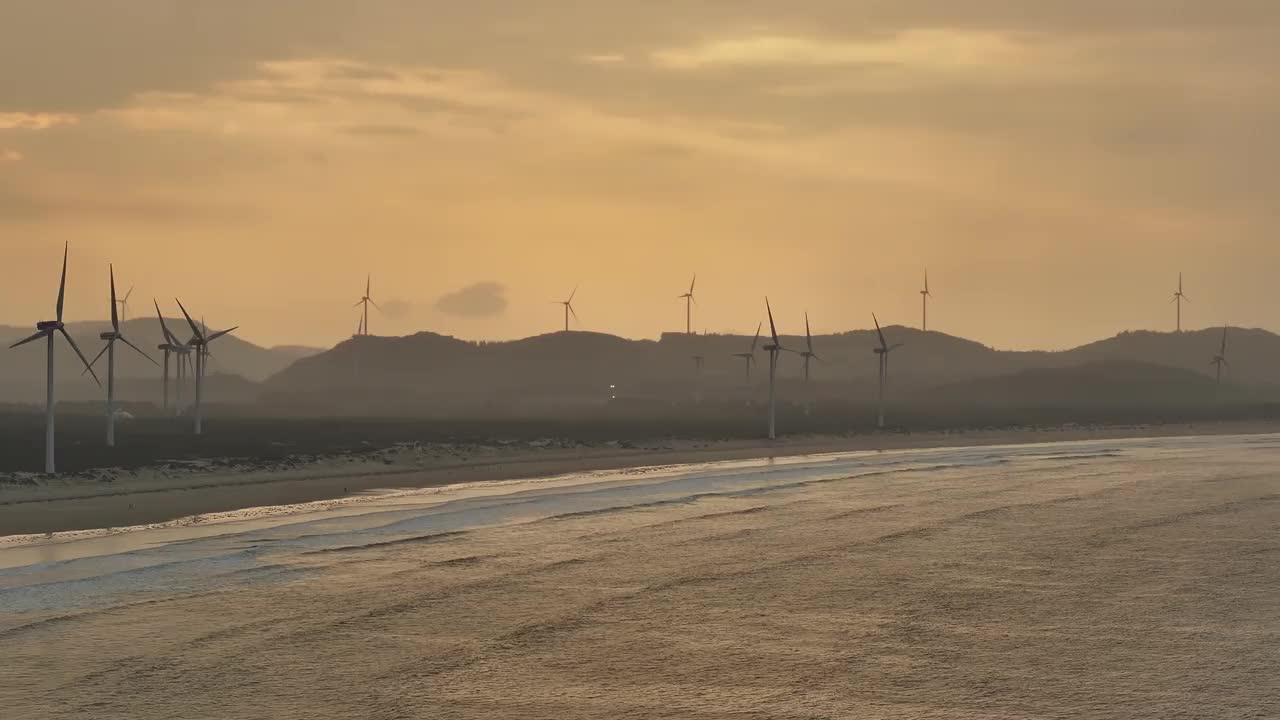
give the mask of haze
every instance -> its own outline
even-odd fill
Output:
[[[1172,330],[1176,274],[1187,272],[1187,326],[1280,326],[1270,276],[1280,264],[1277,212],[1280,10],[1272,0],[1063,0],[626,2],[418,2],[407,0],[46,1],[4,3],[0,18],[0,323],[27,324],[50,316],[62,242],[72,243],[68,320],[105,318],[109,260],[123,289],[135,284],[134,315],[174,294],[258,344],[330,344],[353,333],[366,272],[386,313],[370,318],[376,335],[431,330],[468,338],[515,338],[560,328],[560,301],[577,284],[582,328],[641,338],[683,328],[684,307],[676,297],[699,272],[697,330],[752,332],[769,293],[784,327],[794,333],[809,309],[816,333],[868,326],[873,309],[888,323],[917,324],[921,273],[932,274],[931,328],[1010,348],[1060,348],[1134,328]]]

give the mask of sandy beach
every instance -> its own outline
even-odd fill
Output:
[[[1044,718],[1263,718],[1280,714],[1274,677],[1280,668],[1279,539],[1280,435],[1255,435],[898,451],[721,464],[518,483],[484,483],[438,493],[386,497],[353,514],[318,511],[289,519],[153,532],[136,545],[0,570],[0,704],[15,717],[42,718],[697,718],[1039,719]]]
[[[587,445],[562,441],[512,444],[411,446],[361,455],[312,460],[302,463],[245,464],[181,470],[106,471],[56,478],[24,478],[24,483],[0,483],[0,536],[106,528],[126,528],[257,507],[275,507],[286,513],[290,506],[344,498],[375,489],[439,487],[451,484],[552,476],[642,466],[655,466],[844,452],[1035,443],[1123,438],[1250,434],[1280,432],[1280,422],[1247,421],[1128,426],[1090,426],[882,434],[841,437],[786,437],[774,442],[755,440],[695,441],[667,439],[631,445],[605,444]]]

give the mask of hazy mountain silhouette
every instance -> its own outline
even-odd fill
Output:
[[[299,346],[263,348],[231,334],[218,339],[211,346],[210,374],[228,374],[237,375],[252,383],[257,383],[284,369],[299,359],[323,351]],[[8,346],[34,332],[30,327],[0,326],[0,340],[4,346],[0,353],[0,402],[38,402],[44,398],[45,352],[43,344],[35,343],[9,351]],[[60,398],[71,400],[96,398],[101,393],[89,378],[80,376],[84,369],[68,345],[61,343],[56,350],[56,373]],[[126,346],[118,344],[116,348],[116,376],[120,386],[122,399],[135,399],[130,380],[152,381],[156,391],[144,397],[159,393],[160,370]],[[162,352],[155,348],[163,339],[158,321],[152,317],[139,317],[121,323],[121,330],[126,337],[158,362],[163,362]],[[97,336],[111,327],[109,321],[68,322],[67,329],[91,361],[104,344]],[[165,318],[170,330],[185,342],[192,334],[184,318]],[[106,361],[104,356],[94,368],[105,380]],[[237,397],[247,397],[247,393],[237,392]],[[170,370],[176,372],[176,358]]]
[[[1126,360],[1109,360],[1067,367],[1025,369],[1006,375],[978,379],[931,388],[924,393],[911,393],[912,401],[980,408],[1079,408],[1102,407],[1152,408],[1182,408],[1200,406],[1216,402],[1245,400],[1257,395],[1239,386],[1227,384],[1219,387],[1213,379],[1189,370]]]
[[[613,394],[685,403],[699,381],[710,399],[761,399],[767,384],[768,354],[758,350],[750,384],[746,382],[743,361],[732,354],[749,351],[751,336],[666,334],[659,340],[631,340],[601,333],[559,332],[506,342],[471,342],[427,332],[407,337],[357,337],[328,351],[300,360],[266,381],[263,388],[267,401],[313,408],[410,411],[415,407],[443,413],[465,410],[530,410],[599,402]],[[905,344],[892,358],[891,389],[905,399],[935,398],[936,402],[1194,404],[1261,394],[1280,385],[1280,336],[1261,330],[1231,330],[1229,338],[1230,367],[1224,379],[1232,389],[1217,392],[1208,363],[1220,343],[1221,329],[1176,334],[1145,332],[1128,333],[1062,352],[999,351],[963,338],[891,325],[883,329],[890,342]],[[813,383],[802,388],[803,362],[798,355],[784,352],[778,365],[782,392],[790,399],[829,397],[858,403],[874,396],[877,363],[874,355],[875,329],[814,336],[814,349],[823,361],[812,365]],[[806,348],[804,336],[782,335],[782,345],[794,351]],[[705,357],[702,377],[695,376],[693,355]]]

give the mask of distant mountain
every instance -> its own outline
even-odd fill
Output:
[[[616,393],[684,403],[698,384],[710,399],[762,400],[769,359],[758,347],[750,384],[742,360],[732,355],[750,350],[751,336],[666,334],[657,341],[627,339],[599,333],[560,332],[507,342],[471,342],[428,332],[406,337],[356,337],[325,352],[299,360],[263,383],[264,400],[289,406],[359,412],[529,411],[600,401]],[[1095,395],[1113,400],[1209,402],[1215,398],[1209,360],[1217,351],[1222,329],[1174,334],[1134,332],[1063,352],[1004,352],[952,335],[895,326],[883,330],[891,343],[904,343],[891,357],[891,382],[896,392],[959,402],[970,391],[975,402],[985,397],[1030,402],[1086,402]],[[802,387],[803,360],[791,351],[780,357],[779,377],[785,397],[828,397],[860,403],[874,397],[877,373],[874,329],[813,337],[814,349],[823,360],[812,365],[813,383]],[[1280,337],[1263,330],[1229,330],[1227,383],[1246,395],[1280,386]],[[804,336],[784,335],[782,346],[797,351],[807,347]],[[701,377],[695,373],[694,355],[705,357]]]
[[[1225,384],[1220,387],[1210,378],[1190,370],[1125,360],[1107,360],[1078,366],[1032,368],[1005,375],[945,385],[909,395],[917,404],[950,405],[978,408],[1181,408],[1201,406],[1217,402],[1236,402],[1258,397],[1240,386]]]
[[[0,326],[0,398],[0,402],[34,402],[42,400],[44,395],[45,358],[43,346],[37,342],[9,351],[8,346],[32,334],[35,328]],[[239,338],[234,333],[216,340],[211,346],[210,373],[239,375],[254,385],[284,369],[297,360],[321,351],[303,347],[263,348]],[[97,397],[101,393],[89,378],[82,376],[83,367],[65,341],[59,340],[56,351],[56,371],[60,397],[73,400]],[[126,388],[135,386],[129,380],[153,381],[158,391],[161,370],[129,348],[118,343],[116,353],[116,373],[126,399],[132,396]],[[163,340],[158,321],[153,318],[135,318],[121,324],[122,333],[158,363],[164,358],[157,347]],[[111,327],[108,321],[68,323],[68,331],[91,361],[104,344],[97,336]],[[191,337],[191,331],[184,318],[165,319],[170,329],[184,341]],[[94,369],[105,379],[106,362],[104,357]]]

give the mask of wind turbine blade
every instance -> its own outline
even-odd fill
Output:
[[[56,308],[56,320],[61,321],[63,317],[63,310],[64,306],[66,278],[69,242],[64,245],[64,259],[62,268],[58,298]]]
[[[175,345],[179,345],[180,344],[177,339],[169,330],[164,320],[163,315],[158,306],[158,302],[153,297],[153,303],[157,313],[157,317],[162,327],[162,332],[167,343]]]
[[[238,329],[238,326],[236,326],[231,328],[213,333],[206,338],[205,343],[210,343],[215,340],[234,331]]]
[[[59,326],[58,330],[65,338],[79,358],[80,358],[98,385],[101,386],[101,382],[70,334],[63,328]]]
[[[888,348],[890,349],[889,350],[897,349],[905,346],[905,343],[898,343]]]
[[[1184,294],[1180,296],[1182,297],[1182,299],[1187,302],[1191,302],[1189,297]]]
[[[694,290],[696,283],[697,276],[695,273],[690,286],[689,293],[692,297]]]
[[[571,304],[567,304],[566,306],[574,319],[580,322],[579,318],[576,314],[576,312]]]
[[[777,335],[775,322],[771,310],[771,306],[767,297],[766,298],[766,305],[771,327],[771,334],[774,346],[779,346],[778,335]]]
[[[96,366],[96,362],[106,353],[110,344],[109,340],[102,348],[98,354],[89,362],[84,371],[82,371],[82,375],[86,374],[90,368]]]
[[[352,307],[358,307],[364,303],[365,299],[363,298],[355,303],[354,303]]]
[[[873,318],[882,348],[888,348],[887,342],[884,335],[881,327],[875,314],[873,312]]]
[[[154,365],[159,367],[159,363],[126,338],[121,335],[120,340],[147,359]]]
[[[42,330],[10,346],[11,349],[24,345],[44,337],[52,331]]]
[[[806,331],[806,336],[807,350],[812,354],[813,350],[812,339],[810,329],[809,317],[806,311],[805,315]]]
[[[125,304],[129,302],[131,295],[134,289],[134,286],[131,286],[129,290],[126,293],[122,301],[121,302]]]
[[[762,322],[758,322],[757,330],[751,347],[751,351],[753,355],[757,347],[759,338],[761,334],[762,328]]]
[[[367,297],[371,295],[371,274],[367,276],[366,291],[365,296]]]
[[[203,341],[203,336],[195,323],[180,301],[176,297],[174,301],[178,304],[196,339]]]
[[[571,293],[571,294],[566,302],[570,304],[576,295],[576,292],[579,286],[575,286],[574,290]]]
[[[118,304],[114,280],[114,276],[113,265],[109,264],[111,302],[111,322],[114,331],[119,332]]]
[[[382,312],[382,308],[371,298],[369,298],[369,303],[373,305],[376,309]]]

